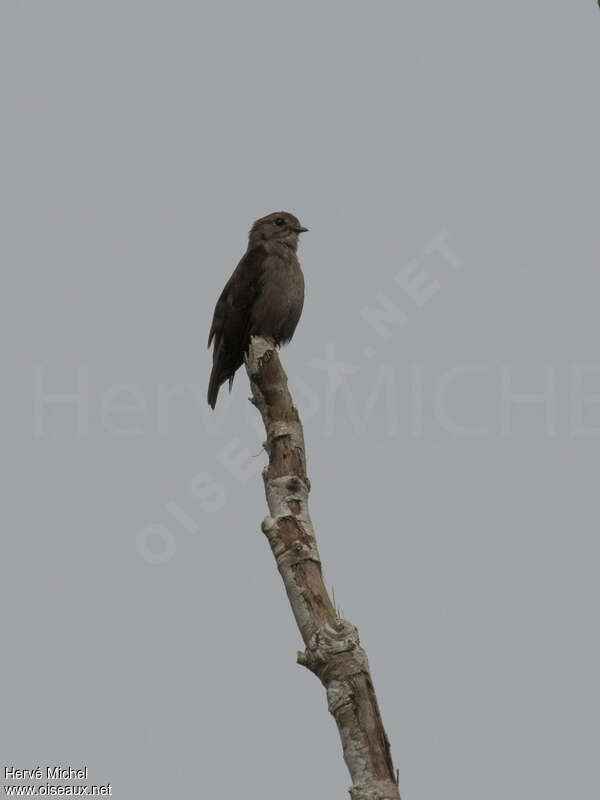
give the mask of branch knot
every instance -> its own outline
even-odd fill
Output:
[[[305,651],[298,653],[297,662],[316,673],[326,687],[332,680],[346,680],[357,674],[368,671],[368,663],[365,651],[361,648],[357,628],[347,621],[342,619],[338,619],[331,625],[326,623],[315,632],[309,641]]]

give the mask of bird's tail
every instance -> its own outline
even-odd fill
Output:
[[[215,363],[212,368],[209,383],[207,398],[209,406],[213,409],[215,408],[220,386],[223,382],[220,378],[220,371],[218,363]]]
[[[220,387],[223,384],[227,381],[229,382],[229,391],[231,391],[235,371],[224,370],[218,360],[213,365],[211,372],[207,396],[208,403],[213,410],[215,407]]]

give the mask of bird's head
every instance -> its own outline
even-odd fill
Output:
[[[283,211],[274,212],[258,220],[253,225],[249,234],[249,240],[251,245],[259,244],[265,242],[280,242],[295,249],[297,245],[299,234],[308,230],[307,228],[302,226],[298,219],[293,214]]]

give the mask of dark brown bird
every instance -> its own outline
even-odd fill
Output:
[[[231,389],[235,372],[242,364],[252,336],[271,337],[278,346],[291,340],[302,311],[304,298],[304,279],[296,253],[299,234],[307,230],[293,214],[282,211],[270,214],[256,221],[250,230],[248,248],[223,290],[216,304],[208,341],[209,348],[214,338],[213,364],[208,391],[208,403],[214,410],[220,386],[227,380]]]

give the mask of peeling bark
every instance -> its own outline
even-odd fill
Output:
[[[252,389],[252,401],[261,413],[267,434],[265,446],[270,462],[263,472],[266,496],[270,514],[263,520],[262,527],[277,563],[305,648],[297,654],[297,661],[317,675],[326,689],[328,707],[338,726],[344,757],[352,782],[349,792],[352,800],[400,800],[389,744],[383,725],[364,649],[360,645],[358,631],[351,623],[339,617],[323,583],[319,553],[308,509],[309,480],[306,474],[305,450],[302,426],[287,386],[287,378],[273,342],[261,337],[253,337],[246,360],[246,366]]]

